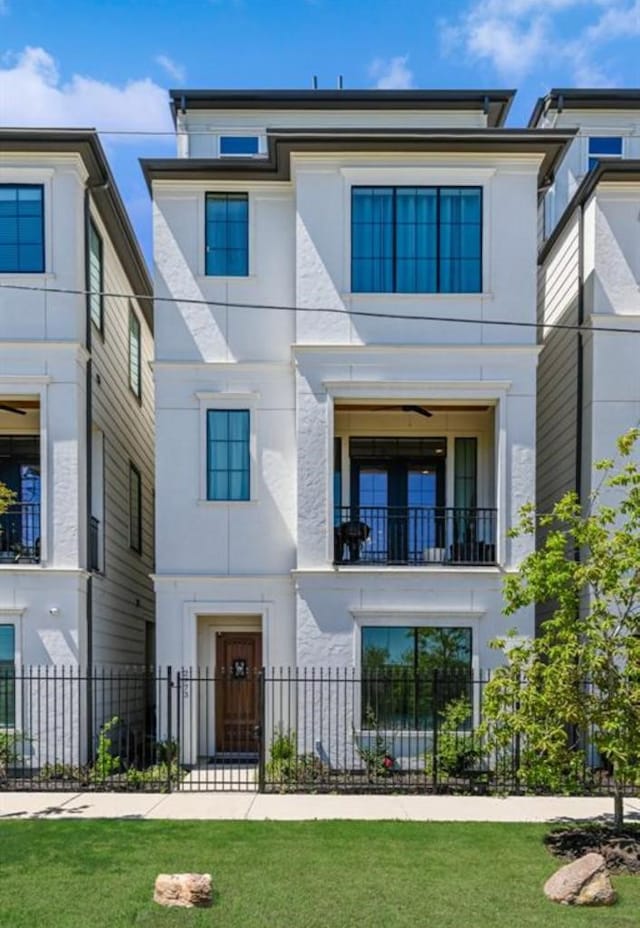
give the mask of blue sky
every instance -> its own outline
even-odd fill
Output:
[[[345,88],[386,87],[516,87],[519,93],[508,124],[517,125],[526,122],[535,98],[552,86],[640,86],[640,0],[367,0],[139,0],[0,0],[0,125],[94,126],[101,130],[172,131],[166,95],[168,87],[308,88],[315,73],[322,88],[335,88],[338,73],[343,75]],[[112,136],[105,134],[102,139],[146,254],[150,254],[150,204],[137,162],[139,156],[173,155],[174,139],[150,135]]]

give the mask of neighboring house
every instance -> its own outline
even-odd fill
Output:
[[[500,661],[488,643],[511,624],[502,617],[502,581],[529,550],[528,542],[506,535],[522,504],[533,499],[536,461],[536,218],[538,190],[552,182],[556,162],[574,131],[502,128],[513,93],[488,91],[345,91],[329,92],[173,91],[170,98],[178,132],[178,158],[142,161],[154,202],[157,519],[157,658],[164,665],[225,669],[240,677],[252,666],[367,669],[386,667],[479,673]],[[243,713],[230,688],[218,691],[190,733],[191,757],[225,750],[225,726]],[[520,633],[533,633],[532,609],[518,616]]]
[[[576,490],[585,502],[603,478],[593,467],[593,462],[616,455],[616,438],[640,422],[640,381],[638,361],[640,338],[640,90],[553,90],[537,103],[529,125],[546,132],[550,126],[579,131],[557,171],[557,180],[545,197],[548,236],[539,245],[539,321],[579,326],[581,331],[544,328],[541,333],[542,346],[538,390],[538,506],[545,512],[567,490]]]
[[[17,699],[24,701],[30,684],[20,681],[21,665],[39,665],[44,673],[76,672],[73,668],[116,668],[153,661],[154,598],[150,575],[153,569],[153,387],[150,366],[153,350],[151,287],[145,263],[97,136],[94,130],[2,129],[0,137],[0,479],[16,493],[16,501],[0,519],[0,664],[18,669]],[[51,690],[46,712],[55,714],[66,694]],[[15,706],[5,699],[0,725],[12,725]],[[16,721],[33,733],[36,720],[21,718]]]

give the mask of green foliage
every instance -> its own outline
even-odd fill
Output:
[[[24,735],[17,731],[0,731],[0,782],[6,778],[8,769],[19,760],[22,756],[26,739]]]
[[[367,776],[370,782],[380,779],[388,778],[393,773],[396,763],[387,742],[379,731],[378,720],[373,710],[369,705],[365,714],[365,728],[374,732],[373,742],[368,742],[366,746],[356,743],[356,749],[361,759],[365,765]]]
[[[95,783],[100,783],[119,772],[121,768],[121,761],[120,757],[112,753],[113,741],[111,735],[114,729],[122,723],[118,716],[114,716],[102,726],[98,739],[95,762],[90,771],[90,780]]]
[[[507,662],[486,686],[483,710],[487,722],[485,730],[493,745],[504,746],[516,735],[521,738],[520,775],[527,786],[564,791],[572,790],[583,774],[584,757],[579,748],[589,742],[611,766],[616,796],[616,821],[620,824],[624,788],[640,783],[640,469],[634,458],[640,430],[634,428],[618,441],[619,462],[601,461],[597,466],[604,476],[584,511],[575,493],[568,493],[545,515],[536,514],[532,506],[525,507],[513,536],[541,536],[539,549],[524,559],[518,574],[508,576],[504,585],[506,616],[536,604],[545,604],[551,612],[536,640],[524,640],[511,636],[494,644],[505,652]]]
[[[125,782],[127,787],[133,790],[146,790],[158,792],[167,792],[170,784],[174,786],[180,783],[187,772],[176,762],[171,763],[161,762],[142,770],[132,767],[125,772]]]
[[[439,715],[437,742],[437,769],[439,773],[453,777],[464,778],[475,772],[482,757],[482,753],[478,740],[471,731],[466,730],[468,724],[472,719],[472,705],[466,697],[462,696],[449,702]],[[425,757],[425,768],[428,776],[433,776],[435,765],[433,752],[426,752]]]
[[[320,760],[312,753],[298,755],[296,733],[292,730],[285,732],[282,728],[276,730],[270,751],[270,759],[266,765],[266,775],[269,782],[285,787],[319,782],[325,774],[325,767]]]
[[[8,488],[4,483],[0,482],[0,516],[16,501],[16,493]]]
[[[40,778],[45,781],[69,781],[83,783],[88,781],[89,777],[89,773],[86,768],[63,763],[45,763],[40,770]]]

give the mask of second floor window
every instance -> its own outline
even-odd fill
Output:
[[[482,190],[478,187],[354,187],[352,191],[351,292],[459,293],[480,293],[482,286]]]
[[[130,463],[129,470],[129,539],[130,547],[135,551],[140,554],[142,553],[142,491],[141,476],[140,472],[133,463]]]
[[[141,350],[140,323],[133,309],[130,309],[129,324],[129,384],[132,391],[139,400],[141,396]]]
[[[206,236],[205,273],[210,276],[248,276],[248,195],[243,193],[211,193],[206,195]]]
[[[250,410],[207,410],[207,499],[217,501],[245,501],[250,499]]]
[[[595,136],[588,139],[588,170],[590,171],[594,169],[600,161],[604,160],[619,159],[622,157],[622,137],[613,137]]]
[[[96,229],[94,223],[90,221],[89,228],[89,274],[90,308],[91,319],[100,332],[103,328],[103,247],[101,238]]]
[[[43,189],[42,185],[10,184],[0,184],[0,273],[43,273],[45,269]]]

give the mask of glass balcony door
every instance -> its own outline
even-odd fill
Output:
[[[425,549],[442,544],[442,514],[438,511],[444,506],[445,486],[444,460],[433,458],[417,460],[399,458],[388,460],[351,460],[351,489],[352,509],[351,518],[368,527],[367,537],[362,547],[361,559],[369,561],[406,563],[423,562]]]

